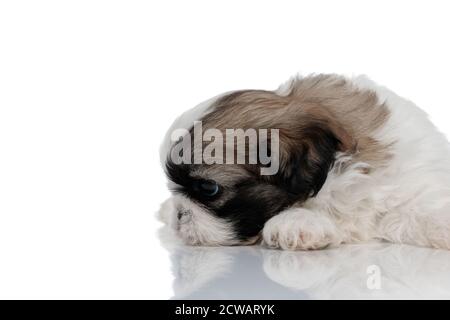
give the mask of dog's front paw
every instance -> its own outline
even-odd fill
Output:
[[[263,240],[266,245],[272,248],[280,248],[286,250],[311,250],[323,248],[337,241],[338,237],[336,228],[329,218],[325,217],[306,209],[300,208],[294,208],[285,211],[267,221],[263,229]]]

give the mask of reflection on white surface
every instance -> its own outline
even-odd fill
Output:
[[[317,251],[285,251],[266,249],[260,246],[244,247],[188,247],[177,243],[170,231],[164,228],[160,233],[161,241],[171,253],[173,271],[175,276],[174,287],[174,299],[400,299],[431,299],[450,298],[450,251],[432,249],[382,243],[375,243],[360,245],[347,245],[336,248]]]

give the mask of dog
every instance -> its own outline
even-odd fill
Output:
[[[243,90],[224,93],[202,103],[177,119],[167,133],[160,150],[161,158],[173,195],[165,204],[160,218],[175,230],[184,243],[191,245],[218,246],[263,244],[268,247],[289,250],[312,250],[348,243],[364,242],[375,239],[420,246],[450,249],[450,146],[445,136],[436,129],[424,112],[412,103],[364,76],[350,78],[332,74],[318,74],[303,77],[295,76],[274,91],[256,90]],[[221,133],[232,128],[278,130],[257,141],[271,145],[267,148],[274,157],[276,172],[267,176],[260,173],[269,166],[260,159],[251,163],[227,163],[204,158],[201,162],[189,163],[174,159],[174,154],[183,159],[192,158],[199,148],[192,144],[194,133],[194,121],[200,121],[203,127]],[[173,130],[183,128],[190,148],[173,153],[178,140],[173,138]],[[255,146],[245,139],[229,153],[237,157],[237,148],[249,152]],[[278,140],[276,151],[272,142]],[[260,144],[253,150],[261,151]]]

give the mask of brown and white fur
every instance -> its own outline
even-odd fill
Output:
[[[432,124],[425,113],[411,102],[376,84],[365,77],[347,78],[335,75],[314,75],[305,77],[295,77],[274,91],[246,90],[223,94],[209,100],[177,119],[166,137],[161,149],[161,157],[170,181],[170,187],[178,191],[166,204],[162,219],[172,226],[186,243],[196,245],[242,245],[262,242],[271,247],[295,250],[319,249],[332,245],[365,241],[371,239],[382,239],[393,242],[450,249],[450,148],[447,140]],[[261,176],[256,173],[258,165],[172,165],[167,157],[171,149],[170,132],[177,128],[191,129],[194,120],[201,120],[204,127],[222,130],[229,128],[278,128],[280,133],[280,171],[274,176]],[[191,179],[203,179],[216,181],[223,191],[219,197],[210,201],[199,198],[188,191]]]

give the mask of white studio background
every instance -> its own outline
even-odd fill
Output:
[[[168,254],[161,246],[156,236],[159,225],[154,216],[162,201],[169,195],[159,163],[158,148],[166,129],[178,114],[203,100],[223,91],[248,88],[273,89],[296,72],[332,72],[350,75],[363,73],[415,102],[428,112],[441,130],[450,135],[450,102],[448,73],[450,74],[449,1],[117,1],[17,1],[0,1],[0,298],[111,298],[166,299],[172,296],[172,278]]]

